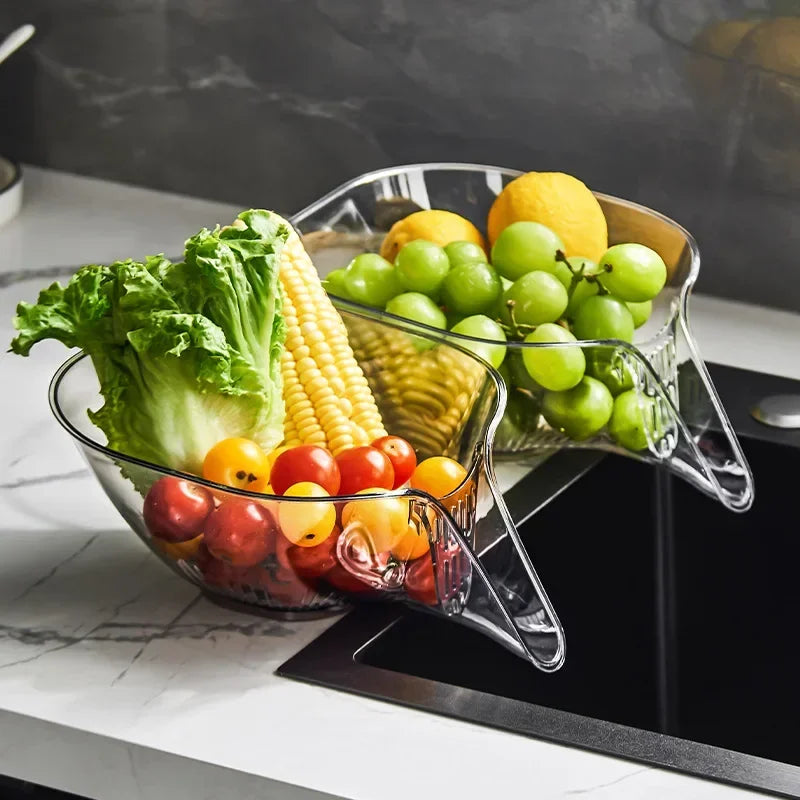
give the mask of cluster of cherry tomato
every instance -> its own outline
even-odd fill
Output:
[[[233,589],[245,586],[266,592],[275,604],[302,608],[324,585],[346,593],[370,593],[374,589],[343,566],[336,549],[342,529],[357,525],[369,556],[387,564],[392,560],[411,563],[405,573],[404,587],[409,597],[422,603],[436,604],[435,580],[427,533],[411,520],[407,498],[381,494],[407,485],[443,499],[464,485],[467,471],[456,461],[443,457],[428,458],[418,465],[413,447],[401,437],[386,436],[365,447],[351,448],[334,457],[327,449],[314,445],[280,447],[268,454],[252,440],[238,438],[222,440],[207,453],[202,476],[213,483],[266,495],[263,500],[213,490],[178,477],[163,477],[152,486],[144,502],[144,518],[156,547],[172,558],[191,561],[199,567],[209,585]],[[344,500],[340,498],[361,494],[374,495],[369,498]],[[281,502],[275,496],[298,498],[291,502]]]

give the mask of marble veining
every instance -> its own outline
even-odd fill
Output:
[[[601,790],[609,789],[633,778],[647,771],[648,768],[642,767],[631,771],[628,773],[606,783],[594,784],[583,788],[569,789],[564,792],[564,796],[579,796],[591,794],[597,794]]]
[[[210,606],[197,589],[183,583],[165,569],[119,521],[118,531],[78,529],[73,533],[54,530],[48,536],[51,540],[69,538],[70,546],[62,548],[55,561],[47,562],[47,550],[27,563],[34,568],[27,578],[18,569],[19,551],[8,553],[1,574],[7,575],[0,593],[0,600],[7,609],[0,627],[0,653],[3,639],[23,646],[22,654],[16,651],[11,659],[0,658],[0,670],[26,664],[62,649],[93,643],[139,644],[113,680],[111,686],[123,679],[152,642],[164,640],[224,640],[233,635],[245,637],[290,637],[295,629],[281,622],[252,617],[213,613],[210,621],[197,614],[198,606]],[[145,590],[130,582],[128,594],[98,608],[97,622],[88,627],[74,627],[69,603],[76,600],[109,598],[115,570],[125,571],[132,568],[137,577],[151,576],[174,585],[185,599],[168,618],[161,621],[148,617],[149,605]],[[68,475],[85,485],[94,483],[85,469],[76,474],[66,473],[60,476],[42,476],[14,486],[0,486],[0,502],[7,502],[11,493],[27,490],[32,494],[52,490]],[[97,559],[92,558],[92,547],[102,550]],[[109,554],[126,558],[105,561]],[[49,619],[52,624],[41,624],[42,619]],[[10,588],[21,583],[13,594]]]
[[[86,477],[89,473],[89,469],[78,469],[54,475],[45,475],[26,478],[21,478],[6,482],[0,483],[0,489],[12,489],[26,486],[37,485]],[[12,460],[8,465],[9,469],[13,468],[20,460]]]
[[[48,580],[54,576],[59,569],[77,558],[88,549],[100,534],[93,534],[90,538],[85,541],[77,550],[57,563],[43,576],[32,583],[20,593],[11,599],[11,603],[17,603],[26,598],[32,592],[39,588]],[[43,484],[52,483],[49,479],[39,480],[39,484]]]

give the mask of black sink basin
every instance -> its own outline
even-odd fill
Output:
[[[284,674],[457,717],[791,796],[800,796],[800,648],[796,632],[800,611],[800,538],[795,512],[800,466],[800,432],[775,431],[752,421],[746,413],[753,401],[767,394],[798,389],[785,380],[720,367],[712,371],[755,475],[757,497],[751,512],[737,516],[669,474],[624,458],[587,456],[590,469],[576,469],[574,482],[520,526],[520,532],[565,627],[568,642],[566,665],[556,674],[544,674],[476,632],[431,615],[394,607],[364,607],[352,613],[279,670]],[[519,522],[530,513],[519,503],[513,510]]]

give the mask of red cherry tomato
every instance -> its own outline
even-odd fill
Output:
[[[269,566],[237,567],[211,557],[204,566],[204,576],[207,583],[224,589],[241,591],[245,589],[260,590],[266,593],[273,603],[291,607],[304,607],[314,596],[317,591],[292,572],[277,565]]]
[[[265,560],[275,549],[277,526],[271,513],[259,503],[237,499],[230,499],[219,506],[208,518],[205,528],[205,543],[212,556],[239,568],[253,566]]]
[[[417,464],[416,454],[411,444],[401,437],[388,435],[377,439],[372,442],[371,446],[383,452],[389,459],[393,467],[394,475],[393,489],[399,488],[408,481]]]
[[[290,486],[299,483],[310,482],[321,486],[330,495],[338,494],[340,486],[340,472],[336,461],[330,452],[324,448],[314,445],[301,445],[284,451],[275,459],[270,476],[270,484],[276,494],[283,495]]]
[[[243,583],[253,588],[262,589],[274,603],[289,607],[302,607],[308,604],[316,594],[316,587],[310,581],[305,581],[291,570],[285,569],[279,566],[259,566],[248,569],[243,577]]]
[[[291,545],[287,551],[288,560],[295,572],[302,578],[317,578],[326,574],[337,564],[336,547],[339,531],[335,528],[333,533],[319,544],[313,547],[304,547],[297,545]]]
[[[210,554],[206,546],[204,541],[201,541],[197,550],[190,562],[200,570],[204,571],[206,563],[214,558]]]
[[[146,524],[151,534],[169,542],[181,542],[193,539],[203,532],[204,524],[214,508],[214,500],[210,492],[203,487],[186,480],[173,477],[162,477],[151,487],[144,501],[143,515]]]
[[[341,565],[338,562],[331,570],[324,575],[324,581],[337,590],[346,593],[351,593],[363,595],[376,593],[373,588],[359,579]]]
[[[380,488],[388,490],[392,489],[394,484],[394,473],[391,461],[384,453],[371,446],[362,446],[345,450],[338,454],[336,458],[341,476],[341,483],[339,489],[340,494],[347,495],[354,494],[366,488]]]
[[[294,546],[292,541],[279,532],[275,538],[275,547],[274,552],[275,560],[278,566],[289,571],[293,569],[292,563],[288,556],[288,550]]]
[[[222,588],[230,588],[234,567],[213,557],[204,546],[200,551],[205,555],[202,559],[196,561],[202,572],[206,583],[210,585]]]
[[[438,600],[436,589],[436,582],[433,565],[430,554],[413,562],[406,573],[404,585],[408,598],[425,605],[438,605]]]

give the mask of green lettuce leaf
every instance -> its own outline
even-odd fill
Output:
[[[280,358],[286,333],[281,313],[279,278],[280,255],[289,232],[286,222],[268,211],[244,211],[234,226],[202,231],[187,241],[183,261],[174,264],[162,256],[149,257],[144,263],[130,260],[82,267],[64,287],[56,283],[41,292],[36,304],[20,303],[14,323],[19,335],[11,342],[11,350],[25,356],[36,342],[50,338],[87,351],[97,372],[104,404],[97,412],[89,412],[93,422],[105,433],[110,448],[154,463],[199,474],[206,452],[221,439],[236,436],[251,438],[270,450],[282,440],[284,411],[280,373]]]

